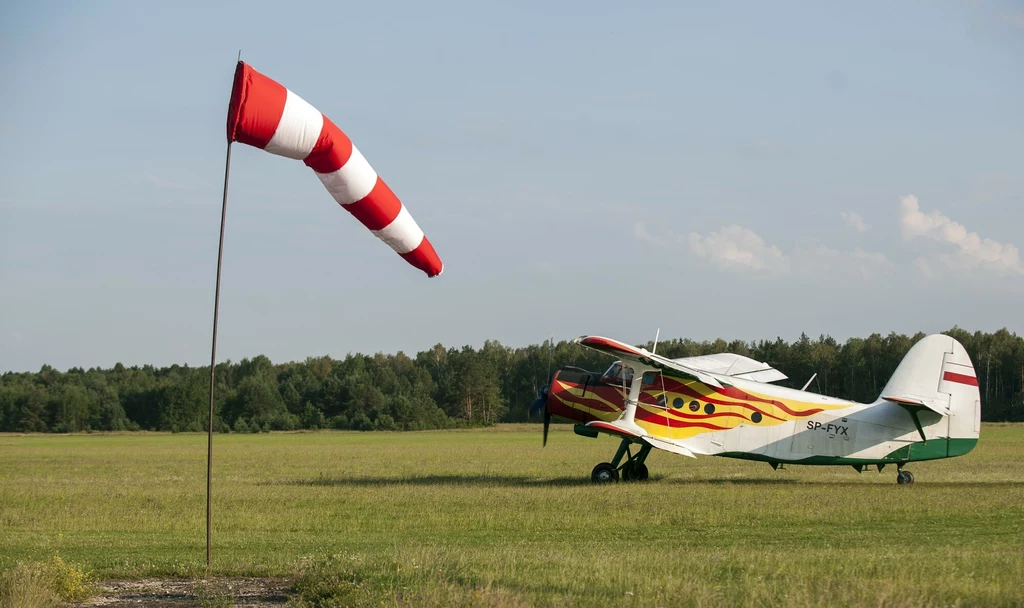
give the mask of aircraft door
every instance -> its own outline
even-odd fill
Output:
[[[672,438],[672,418],[670,414],[670,406],[663,378],[660,372],[648,372],[644,374],[642,388],[642,395],[646,394],[646,398],[642,398],[642,407],[650,408],[651,413],[655,414],[651,418],[653,430],[648,430],[653,434]]]

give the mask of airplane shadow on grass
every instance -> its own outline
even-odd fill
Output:
[[[577,477],[539,478],[513,475],[487,474],[468,474],[464,475],[417,475],[406,477],[330,477],[324,476],[308,479],[284,480],[265,482],[260,485],[274,485],[338,487],[376,487],[408,485],[413,486],[461,486],[538,487],[577,487],[594,485],[588,477]],[[652,484],[676,486],[695,486],[699,485],[774,486],[863,487],[873,485],[889,486],[882,479],[858,481],[816,480],[781,478],[776,479],[756,478],[685,478],[667,479],[657,475],[645,482],[618,482],[633,487],[641,487]],[[933,488],[957,488],[980,487],[992,489],[1024,485],[1024,482],[1012,481],[922,481],[915,486]],[[894,480],[885,479],[893,486],[898,487]]]
[[[403,477],[319,477],[311,479],[270,482],[285,485],[320,486],[343,486],[366,487],[404,485],[425,486],[448,485],[495,486],[520,487],[565,487],[591,485],[591,480],[577,477],[542,478],[508,475],[469,474],[465,475],[419,475]]]

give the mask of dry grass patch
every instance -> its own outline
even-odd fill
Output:
[[[58,555],[45,562],[23,562],[0,574],[0,608],[47,608],[70,602],[83,600],[95,592],[95,588],[89,575],[76,565],[68,563]]]

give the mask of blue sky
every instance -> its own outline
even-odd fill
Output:
[[[660,335],[748,340],[825,333],[841,338],[872,333],[934,331],[950,328],[1024,330],[1024,235],[1024,3],[982,1],[959,3],[731,3],[726,6],[608,3],[330,3],[287,6],[280,3],[9,3],[0,8],[0,338],[0,371],[130,364],[208,363],[227,104],[236,54],[312,103],[346,132],[411,211],[446,263],[444,275],[430,280],[406,264],[336,204],[303,164],[240,145],[233,152],[218,359],[266,354],[276,361],[353,352],[415,352],[435,344],[480,346],[486,338],[517,346],[592,332],[638,343]]]

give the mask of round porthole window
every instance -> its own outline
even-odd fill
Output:
[[[684,401],[680,398],[676,397],[673,401],[673,407],[676,409],[680,409],[684,406]]]
[[[659,395],[657,399],[657,403],[662,407],[666,406],[667,402],[667,399],[665,395]]]
[[[754,423],[758,423],[761,422],[762,418],[762,414],[759,412],[755,412],[751,415],[751,419]]]
[[[715,407],[713,404],[709,403],[705,405],[704,410],[706,414],[710,415],[714,413],[715,411]]]
[[[700,405],[699,402],[695,401],[691,401],[689,405],[689,409],[694,412],[696,412],[700,409]]]

